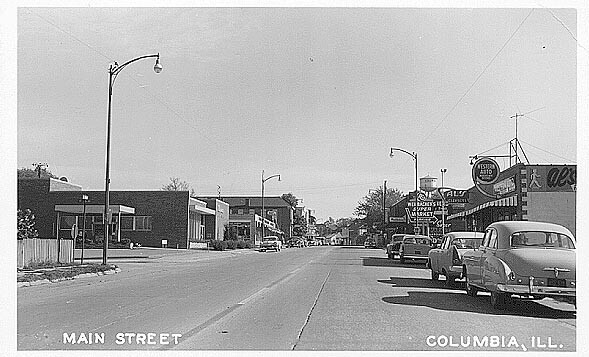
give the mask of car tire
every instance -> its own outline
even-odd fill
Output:
[[[392,260],[394,256],[393,254],[389,253],[387,253],[387,255],[388,259]]]
[[[506,307],[509,297],[504,293],[496,291],[492,291],[491,294],[490,301],[493,308],[502,310]]]
[[[466,280],[465,284],[465,288],[467,295],[472,297],[476,297],[478,292],[478,289],[470,284],[469,279],[467,274],[465,274],[465,278]]]
[[[432,268],[431,270],[431,279],[434,281],[438,281],[439,279],[439,273],[435,272]]]
[[[405,261],[405,259],[403,255],[401,253],[399,256],[400,263],[403,264]]]

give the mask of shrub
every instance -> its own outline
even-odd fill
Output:
[[[226,241],[212,240],[211,241],[211,247],[215,250],[223,251],[223,250],[227,249],[227,243]]]
[[[251,242],[247,242],[243,240],[239,240],[238,242],[237,240],[237,248],[240,249],[250,249],[252,246]]]
[[[233,240],[228,240],[227,242],[226,240],[227,248],[228,249],[236,249],[237,247],[237,241]]]
[[[34,226],[35,224],[35,217],[30,209],[18,210],[17,215],[17,219],[18,228],[17,239],[21,239],[34,238],[38,236],[38,233]]]

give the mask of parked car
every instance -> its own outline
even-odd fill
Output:
[[[368,237],[370,238],[366,238],[364,242],[364,247],[367,248],[377,248],[376,240],[374,238]]]
[[[263,238],[263,239],[260,246],[260,251],[263,252],[270,249],[274,250],[278,252],[282,249],[282,243],[280,239],[276,236],[267,236]]]
[[[427,260],[429,251],[432,249],[433,243],[429,237],[420,235],[406,235],[403,239],[399,249],[399,258],[401,263],[404,263],[406,259],[421,260]]]
[[[568,229],[557,224],[527,221],[503,221],[493,223],[487,227],[484,238],[479,249],[467,252],[463,255],[467,294],[475,297],[478,291],[491,291],[491,306],[501,309],[516,295],[522,298],[540,299],[548,297],[576,304],[576,261],[575,238]]]
[[[405,236],[405,234],[394,234],[391,239],[391,241],[386,247],[386,252],[388,259],[394,259],[396,253],[396,255],[398,255],[400,246]]]
[[[428,254],[427,266],[430,268],[432,280],[438,280],[440,275],[446,276],[446,285],[452,285],[456,278],[463,278],[463,266],[462,257],[464,253],[479,248],[485,234],[481,232],[450,232],[443,237],[440,247],[431,249]]]

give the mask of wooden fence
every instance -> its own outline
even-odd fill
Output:
[[[58,260],[58,251],[59,249],[59,263],[72,263],[74,260],[74,241],[71,239],[46,239],[34,238],[32,239],[19,239],[17,246],[17,267],[22,268],[31,264],[35,263],[39,264],[57,262]],[[58,248],[58,244],[61,246]]]

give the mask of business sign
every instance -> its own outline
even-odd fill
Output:
[[[443,192],[443,196],[446,203],[468,203],[469,194],[468,190],[455,190],[454,189],[447,191]]]
[[[497,195],[505,195],[509,193],[514,192],[516,189],[515,180],[515,176],[512,176],[497,183],[493,185],[493,192]]]
[[[482,157],[475,162],[473,166],[472,171],[473,180],[475,184],[491,184],[495,183],[499,176],[500,170],[499,166],[496,161],[490,158],[486,157]]]
[[[389,217],[389,222],[392,223],[404,223],[406,222],[406,218],[404,217]]]
[[[527,188],[529,192],[571,192],[576,191],[577,179],[577,172],[576,165],[545,165],[541,166],[531,166],[527,167]]]

